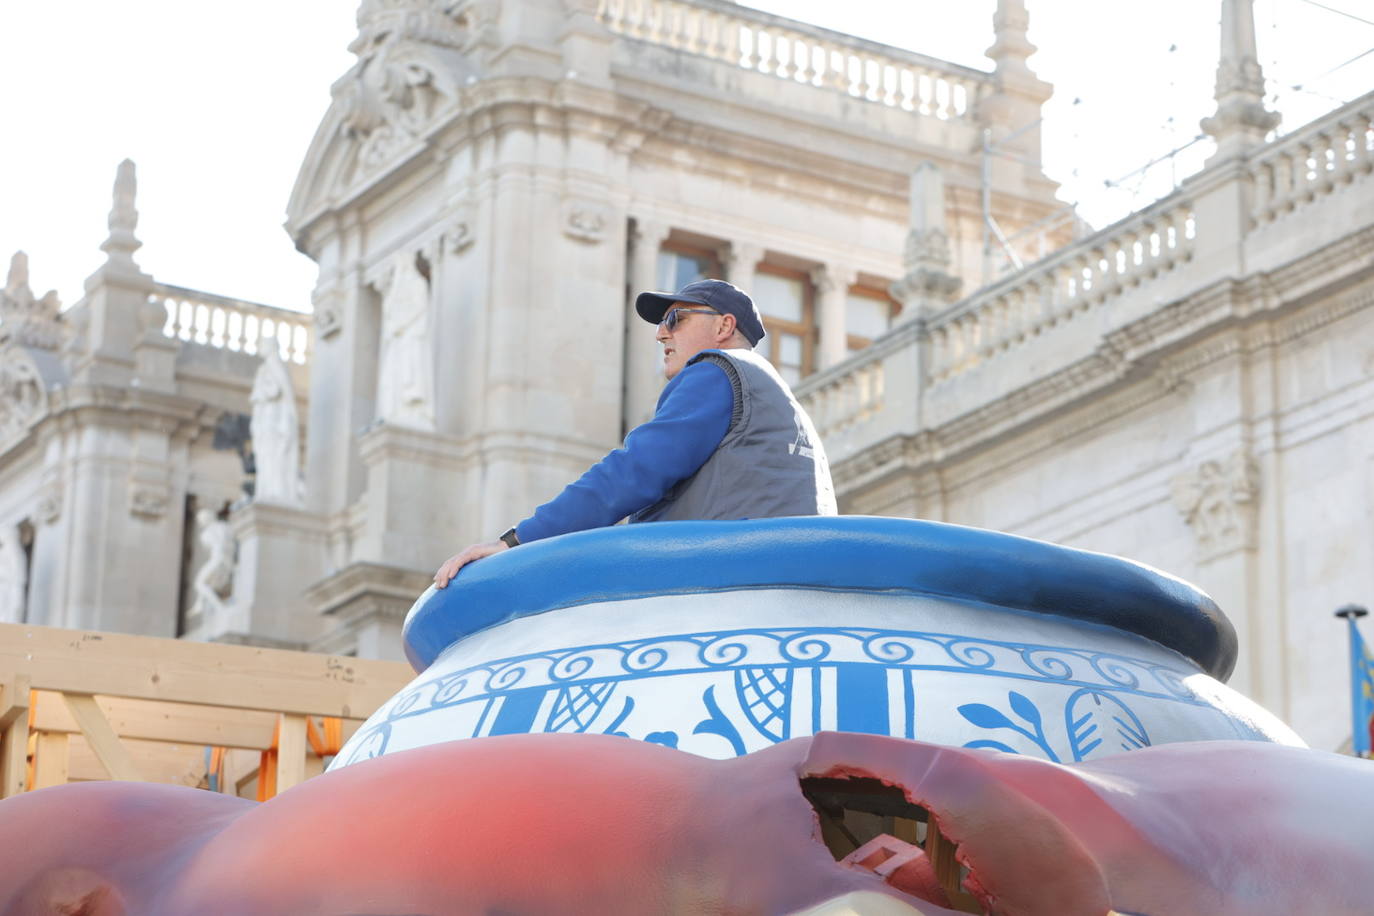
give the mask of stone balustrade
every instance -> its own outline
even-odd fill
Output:
[[[991,83],[991,74],[718,0],[600,0],[596,17],[612,31],[623,36],[730,63],[739,67],[944,120],[971,118],[977,100]]]
[[[851,427],[867,419],[884,408],[885,366],[878,353],[864,352],[851,363],[846,363],[847,371],[836,373],[825,373],[808,387],[802,401],[822,439],[843,433]]]
[[[166,316],[163,332],[166,336],[187,342],[249,354],[257,354],[259,339],[265,336],[277,340],[284,360],[301,365],[307,362],[313,342],[309,315],[166,284],[158,284],[149,301],[165,308]]]
[[[1299,131],[1276,142],[1253,159],[1249,172],[1253,185],[1251,215],[1256,226],[1273,221],[1302,204],[1331,193],[1342,184],[1374,169],[1374,98],[1365,96],[1331,112]]]
[[[1088,238],[1058,251],[1001,282],[988,286],[928,321],[931,347],[927,384],[941,383],[1048,329],[1088,311],[1126,289],[1148,283],[1190,259],[1197,231],[1192,205],[1183,194],[1175,194]]]
[[[884,443],[927,432],[959,439],[983,423],[1014,423],[1016,410],[993,409],[1023,394],[1022,403],[1049,402],[1093,378],[1115,378],[1140,347],[1155,346],[1158,329],[1191,313],[1177,307],[1223,276],[1275,271],[1327,249],[1359,224],[1356,215],[1374,206],[1374,93],[1370,93],[1236,161],[1224,160],[1187,179],[1179,190],[1121,221],[1056,252],[922,320],[905,320],[867,349],[803,381],[795,391],[814,418],[834,461],[841,464]]]

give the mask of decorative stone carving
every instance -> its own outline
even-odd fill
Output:
[[[949,273],[951,262],[949,239],[946,231],[944,182],[941,170],[932,163],[926,162],[919,166],[911,175],[909,198],[910,207],[909,228],[904,251],[905,274],[890,287],[891,294],[903,304],[904,310],[910,317],[931,311],[954,301],[963,282]]]
[[[450,254],[456,254],[460,253],[472,245],[475,240],[470,218],[466,217],[456,218],[444,231],[442,235],[442,248]]]
[[[130,488],[130,513],[152,519],[160,517],[166,512],[168,504],[168,493],[165,487],[135,485]]]
[[[1259,492],[1259,472],[1255,461],[1242,451],[1237,451],[1223,461],[1213,460],[1204,461],[1197,468],[1177,475],[1172,482],[1172,494],[1175,505],[1194,529],[1203,559],[1211,559],[1233,550],[1253,546],[1255,516]]]
[[[203,614],[223,611],[231,590],[236,559],[235,544],[229,524],[209,509],[202,509],[197,512],[196,521],[200,531],[200,542],[206,551],[206,559],[196,573],[193,582],[194,599],[191,609],[191,614]]]
[[[113,189],[113,203],[108,218],[109,235],[100,248],[107,253],[107,265],[119,268],[126,271],[137,272],[138,268],[133,259],[133,253],[142,245],[135,235],[138,218],[136,207],[136,165],[128,158],[119,163]]]
[[[473,2],[430,3],[425,0],[365,0],[358,12],[359,34],[349,48],[358,58],[358,64],[334,89],[345,132],[362,144],[357,158],[360,170],[371,171],[423,133],[435,120],[440,111],[456,103],[462,78],[472,72],[469,57],[492,17],[486,4]]]
[[[0,623],[18,623],[24,621],[27,577],[27,565],[25,553],[18,528],[12,525],[0,527]]]
[[[302,505],[299,465],[299,427],[295,396],[289,371],[281,358],[277,340],[264,337],[258,348],[264,356],[255,377],[251,393],[252,411],[250,426],[256,469],[254,501],[293,506]]]
[[[1215,114],[1201,121],[1202,130],[1217,140],[1217,151],[1211,159],[1222,159],[1262,142],[1266,133],[1278,125],[1281,116],[1265,107],[1264,100],[1264,78],[1257,56],[1253,12],[1253,0],[1222,0],[1221,47],[1214,94],[1217,104]]]
[[[55,484],[50,484],[39,497],[34,509],[33,518],[41,524],[54,524],[60,516],[62,504],[60,487]]]
[[[394,255],[374,285],[382,294],[382,330],[377,391],[377,417],[387,422],[432,431],[434,427],[434,389],[429,280],[421,271],[422,259],[414,252],[408,249]]]
[[[62,341],[62,326],[59,317],[60,303],[55,289],[48,291],[41,299],[34,296],[28,282],[28,261],[25,253],[19,250],[12,257],[5,287],[0,293],[0,343],[11,341],[21,346],[56,350]]]
[[[47,412],[47,393],[40,375],[32,359],[19,348],[12,347],[0,352],[0,452],[9,444],[23,436],[34,422]]]
[[[343,326],[342,311],[339,305],[337,293],[330,292],[323,295],[315,302],[313,314],[316,335],[316,339],[328,339],[341,331]]]
[[[567,236],[576,240],[589,243],[600,243],[606,236],[610,221],[609,215],[605,208],[598,204],[582,201],[570,201],[564,207],[564,231]]]

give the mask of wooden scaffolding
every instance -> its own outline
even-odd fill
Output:
[[[198,785],[249,797],[268,797],[322,771],[325,759],[374,711],[414,676],[408,664],[301,652],[13,624],[0,624],[0,797],[72,781],[96,779],[138,780]]]

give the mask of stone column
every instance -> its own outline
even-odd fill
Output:
[[[624,395],[622,411],[622,421],[625,432],[651,418],[663,385],[661,350],[653,340],[653,330],[636,314],[634,303],[638,293],[657,288],[657,263],[659,250],[669,231],[665,225],[636,217],[632,231],[632,249],[629,265],[629,284],[626,311]]]
[[[762,247],[746,243],[732,242],[720,251],[719,255],[725,274],[724,278],[733,285],[751,294],[757,265],[762,259],[763,251]]]
[[[857,277],[855,271],[833,264],[828,264],[813,270],[810,276],[817,298],[819,335],[819,369],[826,369],[843,360],[847,356],[846,299],[848,290]]]

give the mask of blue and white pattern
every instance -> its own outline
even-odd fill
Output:
[[[1302,743],[1281,722],[1221,684],[1235,661],[1236,633],[1211,599],[1186,583],[1125,560],[986,531],[912,520],[844,517],[665,523],[582,532],[508,551],[469,567],[448,589],[423,594],[406,620],[406,649],[421,675],[371,717],[337,757],[334,766],[441,741],[523,733],[615,734],[719,759],[826,730],[870,733],[1075,762],[1167,742],[1223,738]]]
[[[955,735],[968,747],[986,747],[1068,761],[1138,748],[1152,743],[1144,718],[1191,719],[1195,737],[1261,738],[1209,704],[1189,683],[1205,676],[1178,657],[1168,663],[1118,652],[973,637],[943,632],[847,627],[807,627],[695,632],[524,654],[422,675],[370,720],[341,757],[341,765],[387,752],[391,734],[427,720],[441,720],[450,738],[532,732],[619,734],[715,757],[739,755],[796,736],[829,729],[887,734],[946,743]],[[962,686],[951,692],[951,677]]]

